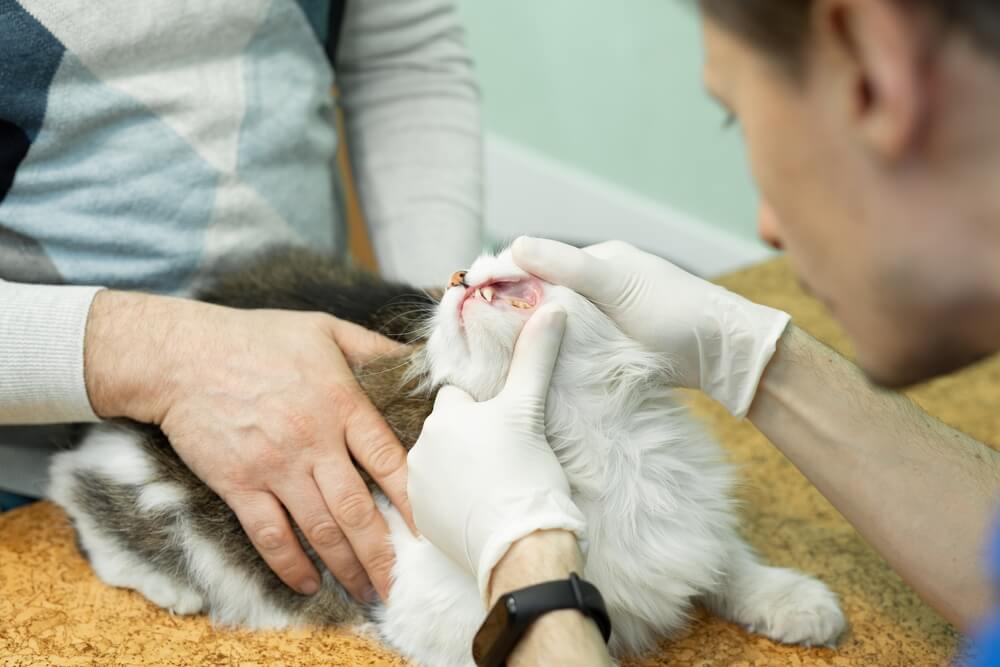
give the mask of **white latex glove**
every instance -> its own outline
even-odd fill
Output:
[[[723,288],[696,277],[660,258],[620,241],[602,243],[582,250],[555,241],[524,237],[516,240],[513,246],[513,260],[523,269],[547,281],[573,289],[598,305],[630,336],[653,350],[664,354],[671,363],[676,386],[702,390],[722,404],[736,417],[743,418],[749,410],[761,378],[790,319],[787,313],[754,303]]]
[[[544,411],[549,384],[565,328],[566,313],[558,307],[542,307],[525,325],[516,345],[505,388],[493,399],[480,403],[458,388],[446,386],[439,391],[433,410],[408,458],[408,493],[418,531],[477,578],[481,593],[485,595],[492,571],[513,543],[538,530],[563,529],[575,533],[584,549],[585,519],[571,499],[569,483],[544,434]]]

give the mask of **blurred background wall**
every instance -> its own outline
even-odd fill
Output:
[[[738,128],[723,129],[724,114],[704,93],[701,82],[701,47],[697,14],[687,0],[458,0],[483,90],[487,135],[487,223],[490,236],[503,240],[524,232],[537,233],[582,243],[612,237],[623,238],[676,261],[704,275],[715,275],[757,261],[769,255],[755,235],[755,197]]]

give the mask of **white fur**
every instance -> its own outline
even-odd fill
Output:
[[[730,490],[733,474],[716,442],[686,414],[667,387],[670,364],[626,337],[596,306],[566,288],[544,285],[542,301],[560,303],[568,313],[567,330],[547,401],[547,433],[588,523],[589,552],[584,575],[602,591],[614,624],[612,648],[617,655],[652,649],[658,639],[683,629],[696,601],[751,630],[786,643],[833,645],[846,625],[835,595],[820,581],[794,571],[761,565],[738,534]],[[401,652],[425,666],[471,666],[470,642],[485,614],[475,581],[424,539],[414,538],[396,511],[382,503],[397,554],[392,594],[374,618],[379,635]],[[414,374],[426,374],[428,385],[455,384],[482,401],[496,394],[502,386],[518,334],[530,312],[503,305],[469,304],[460,323],[458,312],[464,289],[452,288],[445,295],[436,313],[423,357]],[[216,622],[262,627],[283,627],[298,622],[267,604],[257,586],[226,565],[210,542],[183,530],[177,536]],[[76,450],[59,456],[53,468],[53,498],[73,514],[70,474],[75,466],[99,468],[128,484],[148,481],[149,468],[137,453],[140,449],[98,431]],[[179,602],[161,603],[171,596],[153,597],[149,583],[121,576],[122,571],[145,572],[109,540],[103,540],[88,521],[76,517],[84,544],[95,554],[94,568],[107,583],[138,589],[156,602],[177,610]],[[465,278],[472,285],[498,278],[528,279],[505,253],[478,259]],[[168,488],[151,487],[142,504],[150,512],[179,500]]]
[[[257,629],[275,629],[299,625],[300,621],[270,603],[257,582],[243,575],[241,571],[228,565],[224,556],[209,540],[191,531],[183,531],[185,551],[192,574],[202,587],[211,602],[209,612],[214,622],[221,625],[235,626],[240,625]]]
[[[435,667],[468,667],[471,663],[471,639],[484,617],[483,606],[475,580],[426,540],[414,538],[395,508],[382,509],[390,528],[397,559],[393,574],[394,579],[389,600],[377,613],[376,618],[380,636],[393,647],[422,664]]]
[[[88,434],[86,447],[80,447],[68,453],[73,456],[56,456],[50,471],[53,485],[49,495],[69,493],[71,488],[64,486],[71,482],[73,469],[82,469],[102,473],[123,484],[138,486],[151,482],[154,472],[153,463],[147,459],[142,449],[137,447],[133,434],[113,427],[99,427]],[[61,504],[61,499],[53,498]]]
[[[140,509],[144,511],[150,511],[163,510],[177,507],[183,504],[186,498],[186,494],[178,485],[167,482],[152,482],[142,486],[139,492],[138,503]]]
[[[93,431],[84,446],[56,455],[50,471],[49,497],[64,508],[73,520],[81,543],[88,553],[96,574],[103,581],[111,586],[134,589],[159,606],[179,614],[192,614],[202,611],[204,604],[202,596],[191,588],[161,574],[110,536],[101,531],[89,515],[77,503],[74,496],[75,472],[84,470],[102,473],[122,484],[141,486],[151,479],[153,467],[133,438],[119,431],[98,428]]]
[[[97,530],[80,530],[81,540],[88,551],[95,572],[101,580],[112,586],[132,589],[137,591],[155,604],[174,613],[182,615],[200,613],[204,607],[204,599],[198,592],[162,574],[130,552],[123,549],[112,540],[103,536]]]
[[[210,601],[209,610],[214,621],[222,625],[241,625],[254,628],[281,628],[296,624],[297,620],[268,602],[259,585],[228,565],[222,555],[212,543],[196,533],[183,527],[173,530],[173,543],[181,548],[203,594],[171,577],[166,576],[128,550],[112,535],[106,534],[79,505],[74,496],[77,472],[97,472],[120,485],[139,486],[139,511],[154,513],[174,507],[185,499],[182,490],[174,484],[154,480],[154,465],[138,441],[139,435],[103,425],[93,430],[77,448],[58,454],[54,459],[50,471],[49,497],[68,511],[97,576],[108,585],[137,590],[154,603],[178,614],[198,613],[205,608],[205,597]]]
[[[832,645],[846,626],[835,595],[821,582],[798,572],[761,565],[736,531],[736,517],[729,493],[733,474],[716,442],[680,408],[667,386],[670,364],[626,337],[595,305],[567,289],[546,284],[542,300],[561,304],[568,314],[567,329],[545,410],[549,439],[573,487],[573,498],[587,518],[590,547],[584,575],[602,591],[614,624],[612,648],[616,654],[639,653],[651,649],[658,639],[683,629],[694,602],[701,601],[726,618],[782,642]],[[462,323],[457,314],[464,290],[455,287],[446,293],[435,318],[422,369],[434,384],[457,384],[481,401],[491,397],[503,386],[516,338],[530,312],[476,303],[466,306]],[[426,614],[399,614],[401,624],[383,628],[392,643],[423,664],[469,665],[468,646],[483,614],[472,578],[462,575],[448,589],[435,582],[431,592],[440,599],[462,594],[461,611],[436,618],[456,645],[452,654],[428,646]],[[422,574],[438,567],[435,550],[399,555],[397,581],[387,606],[389,614],[397,607],[418,609],[430,593],[406,580],[414,570]],[[507,254],[480,257],[466,275],[467,284],[476,285],[493,279],[528,279]],[[478,609],[476,623],[465,616]],[[420,555],[420,565],[408,559]]]

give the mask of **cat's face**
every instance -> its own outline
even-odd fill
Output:
[[[463,285],[452,285],[446,290],[432,321],[432,329],[427,344],[428,365],[433,384],[453,384],[467,391],[478,400],[490,399],[503,387],[516,341],[525,322],[544,303],[557,303],[567,311],[567,328],[582,320],[604,319],[603,315],[587,300],[569,289],[544,282],[517,268],[508,249],[497,256],[483,255],[467,270]],[[576,338],[568,334],[563,343],[562,354],[572,353]]]

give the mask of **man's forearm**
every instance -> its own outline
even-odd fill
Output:
[[[414,284],[438,284],[442,266],[464,267],[476,257],[482,247],[482,144],[479,93],[454,0],[372,0],[347,4],[336,72],[343,110],[349,151],[358,191],[382,274]]]
[[[748,417],[810,480],[908,583],[947,619],[966,631],[986,612],[990,603],[990,591],[982,558],[986,535],[1000,499],[1000,454],[929,416],[904,396],[871,387],[859,369],[797,328],[789,327],[763,379]]]
[[[612,663],[596,623],[574,609],[550,613],[537,620],[518,644],[507,664],[513,667],[544,665],[604,666]],[[583,561],[575,536],[565,531],[540,531],[527,536],[513,545],[494,569],[490,584],[489,603],[491,609],[501,595],[522,588],[549,581],[566,579],[572,571],[582,575]]]

